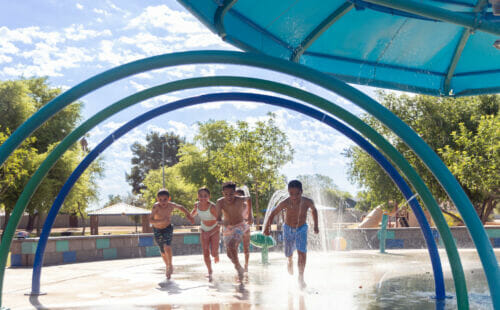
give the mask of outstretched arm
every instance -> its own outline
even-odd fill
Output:
[[[170,205],[174,208],[178,209],[183,212],[188,220],[193,224],[194,224],[194,219],[190,214],[188,210],[183,206],[172,202],[169,202]]]
[[[248,216],[248,224],[251,225],[253,224],[253,211],[251,199],[250,198],[247,202],[248,214],[247,212]]]
[[[269,235],[270,233],[270,227],[274,218],[279,212],[285,208],[286,204],[283,202],[281,202],[270,214],[267,222],[265,228],[264,226],[263,234],[265,235]]]
[[[193,208],[193,209],[190,214],[192,218],[193,216],[193,219],[195,215],[196,217],[197,211],[197,204],[195,204]]]
[[[310,208],[311,208],[314,224],[314,233],[318,234],[319,233],[318,222],[318,214],[317,209],[316,209],[313,201],[311,200]]]

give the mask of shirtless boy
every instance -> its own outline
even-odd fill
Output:
[[[187,219],[189,219],[194,225],[194,220],[188,211],[182,206],[170,201],[170,195],[167,189],[160,189],[157,194],[157,201],[153,206],[152,212],[149,217],[149,222],[153,225],[153,229],[155,240],[160,248],[161,254],[166,266],[166,276],[169,280],[173,272],[171,243],[173,232],[173,227],[171,223],[171,216],[174,209],[178,209],[184,213]]]
[[[248,265],[250,253],[249,249],[250,243],[250,229],[248,229],[245,233],[243,237],[243,247],[245,258],[245,263],[244,268],[245,272],[248,272]],[[246,207],[243,212],[243,218],[247,223],[250,227],[253,223],[253,214],[252,210],[251,199],[246,200]],[[245,193],[243,189],[237,187],[236,191],[236,195],[241,197],[245,197]]]
[[[298,255],[298,265],[299,275],[298,280],[301,288],[305,288],[304,271],[306,263],[307,245],[307,235],[308,225],[306,224],[307,212],[311,208],[314,224],[314,233],[319,234],[318,223],[318,215],[313,200],[302,196],[302,185],[300,181],[296,180],[291,180],[288,185],[289,197],[280,203],[271,213],[264,229],[264,235],[270,235],[270,226],[275,216],[284,209],[286,213],[285,218],[285,224],[283,225],[285,249],[285,254],[288,259],[288,272],[293,275],[293,253],[296,248]]]
[[[208,272],[207,278],[212,282],[212,271],[210,253],[214,258],[214,262],[218,264],[219,260],[218,250],[220,235],[220,227],[217,222],[217,214],[215,204],[210,201],[210,192],[207,187],[203,187],[198,190],[198,201],[195,205],[191,215],[193,218],[197,214],[201,221],[201,231],[200,236],[204,259]]]
[[[217,214],[218,214],[217,218],[219,222],[224,212],[224,221],[223,223],[225,227],[223,233],[224,242],[226,246],[227,255],[234,265],[237,272],[240,282],[243,280],[244,268],[240,265],[238,257],[238,247],[243,238],[243,236],[249,228],[243,217],[243,212],[247,206],[245,202],[248,200],[248,197],[239,197],[235,195],[236,184],[232,182],[227,182],[222,185],[223,197],[219,198],[216,204]]]

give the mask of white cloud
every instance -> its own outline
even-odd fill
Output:
[[[0,64],[3,63],[7,63],[12,62],[12,57],[11,57],[4,55],[0,54]]]
[[[82,7],[84,6],[79,3],[76,3],[76,5],[77,9],[82,10],[83,10],[84,7]]]
[[[103,125],[103,127],[108,129],[115,130],[119,128],[120,127],[126,123],[124,122],[116,122],[112,121],[110,122],[109,122]]]
[[[65,37],[66,38],[70,40],[78,41],[88,39],[94,38],[102,36],[111,36],[112,32],[108,29],[107,29],[100,31],[93,30],[89,29],[85,29],[83,25],[76,25],[74,24],[69,27],[63,29]]]
[[[167,5],[160,5],[158,6],[150,6],[144,9],[144,11],[137,17],[132,19],[128,24],[127,28],[136,28],[143,29],[151,27],[166,29],[171,33],[175,33],[179,34],[184,33],[197,33],[206,31],[199,22],[197,22],[193,16],[187,13],[170,9]]]
[[[94,8],[93,11],[94,13],[106,16],[110,15],[111,14],[106,11],[106,10]]]
[[[145,101],[143,101],[139,104],[143,107],[148,108],[153,108],[172,102],[179,100],[181,98],[175,97],[177,96],[165,95],[161,95]]]
[[[102,40],[100,43],[100,47],[98,53],[98,60],[109,63],[115,66],[133,61],[139,59],[146,57],[144,54],[135,53],[131,50],[122,48],[123,47],[115,46],[114,42],[110,40]]]
[[[130,82],[129,80],[129,82],[136,91],[141,91],[147,88],[148,88],[148,86],[141,84],[137,82],[131,80]]]

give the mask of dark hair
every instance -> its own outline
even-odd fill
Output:
[[[199,188],[198,190],[198,194],[203,191],[206,191],[210,196],[210,192],[208,188],[204,186],[204,187]]]
[[[164,189],[160,189],[157,193],[157,197],[161,196],[165,196],[170,197],[169,191],[167,189],[163,188]]]
[[[296,180],[293,180],[288,183],[288,189],[293,188],[298,188],[301,192],[302,190],[302,184],[300,181]]]
[[[224,190],[225,188],[229,188],[235,190],[236,188],[236,184],[234,182],[230,181],[226,182],[225,181],[222,185],[222,189]]]
[[[245,196],[245,192],[242,188],[238,188],[234,191],[237,193],[241,195]]]

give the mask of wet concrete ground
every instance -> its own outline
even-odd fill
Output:
[[[170,281],[166,281],[164,265],[160,257],[62,265],[43,268],[41,290],[48,294],[37,297],[24,296],[31,288],[31,269],[7,269],[4,283],[3,306],[12,309],[151,309],[250,310],[270,309],[277,310],[356,309],[456,309],[456,299],[445,252],[440,252],[445,273],[447,294],[452,297],[441,304],[432,299],[434,292],[434,282],[429,258],[426,250],[392,250],[387,254],[380,254],[376,251],[357,251],[322,253],[309,251],[305,277],[308,287],[300,291],[296,276],[289,276],[286,270],[286,261],[282,253],[270,253],[268,266],[260,265],[260,254],[252,253],[249,270],[241,286],[237,281],[236,272],[225,255],[221,255],[221,262],[214,266],[213,282],[209,282],[205,277],[206,268],[200,255],[174,256],[175,271]],[[465,271],[472,309],[492,309],[491,299],[478,257],[474,250],[460,250]],[[500,259],[500,250],[495,253]]]

